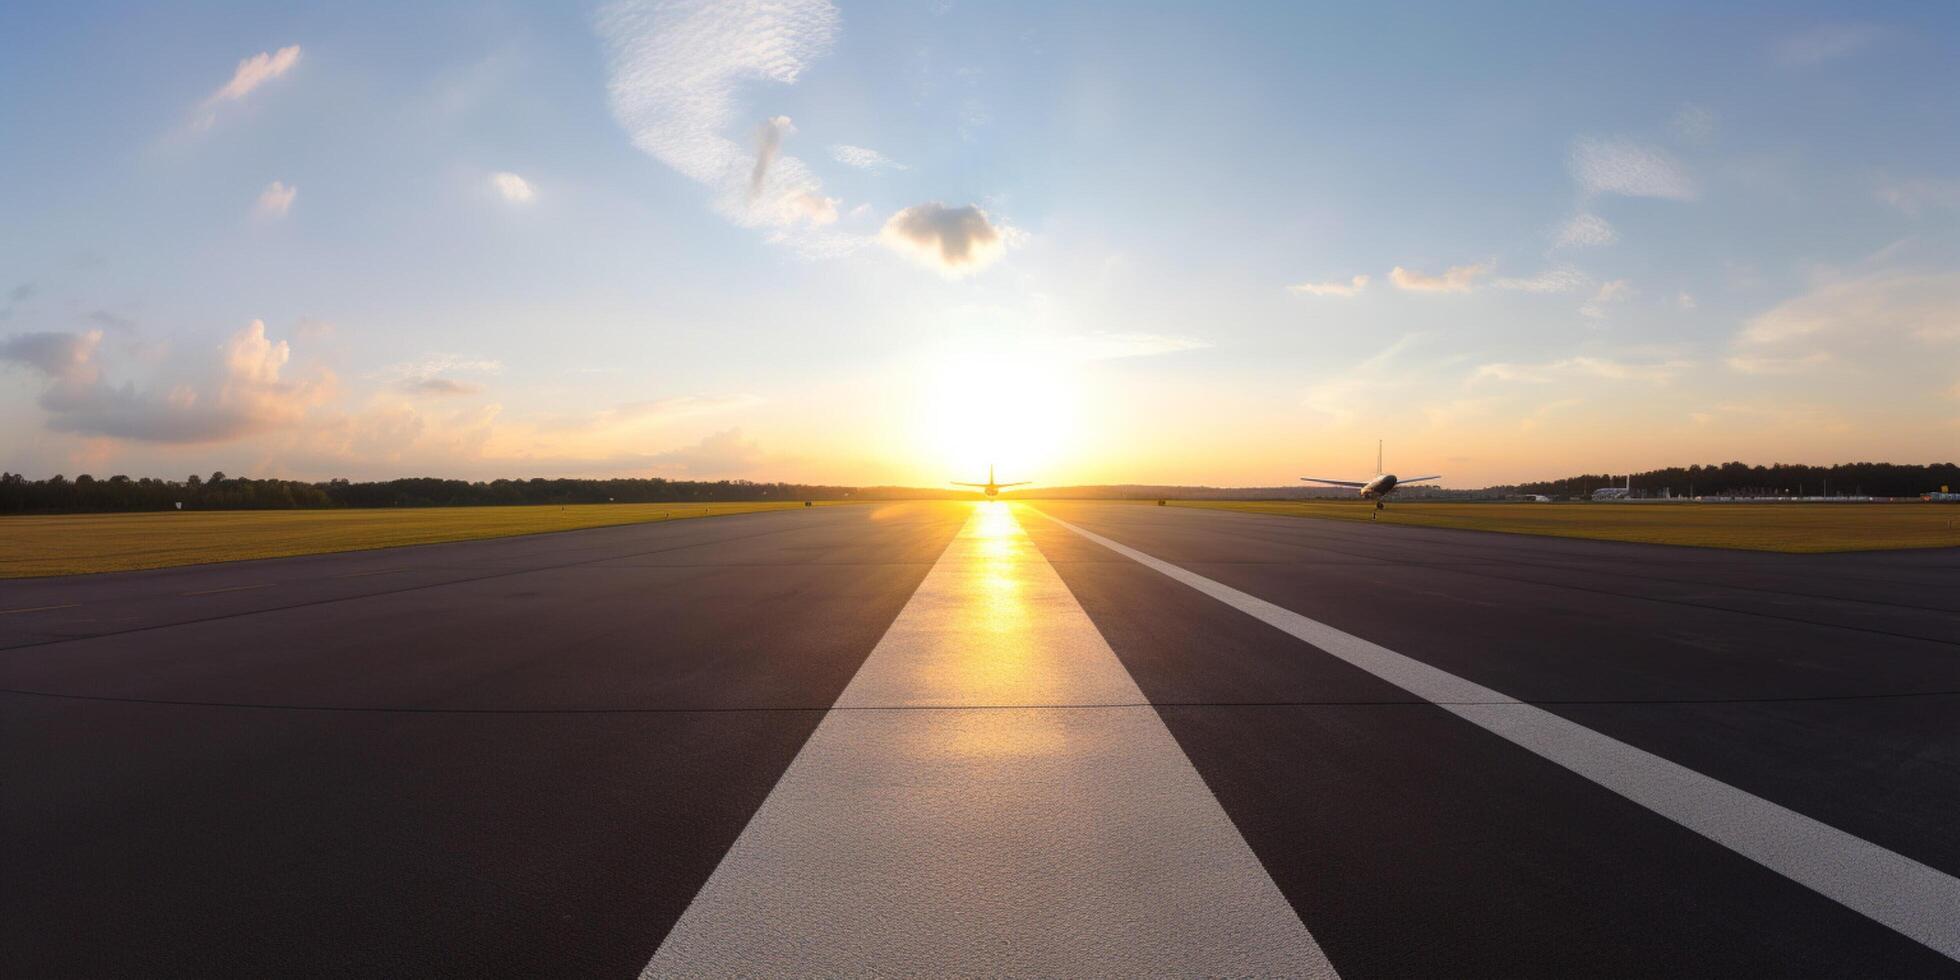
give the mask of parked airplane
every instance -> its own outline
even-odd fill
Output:
[[[1403,480],[1392,474],[1382,473],[1382,445],[1378,440],[1377,475],[1369,481],[1352,481],[1307,477],[1301,477],[1306,481],[1355,488],[1363,499],[1375,500],[1375,510],[1380,511],[1385,506],[1385,498],[1404,483],[1411,484],[1428,480],[1440,479],[1440,475],[1413,477]]]
[[[987,497],[996,497],[1000,490],[1007,487],[1026,485],[1034,481],[1022,481],[1010,483],[998,483],[995,478],[994,465],[989,464],[989,480],[985,483],[968,483],[955,481],[952,485],[981,488]]]

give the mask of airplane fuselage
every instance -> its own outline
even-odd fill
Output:
[[[1397,485],[1397,477],[1391,474],[1384,474],[1376,477],[1360,488],[1359,493],[1363,499],[1379,499],[1393,492]]]

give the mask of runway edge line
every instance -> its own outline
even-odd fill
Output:
[[[1554,714],[1317,621],[1041,512],[1057,525],[1207,595],[1559,765],[1950,958],[1960,958],[1960,879],[1914,860]]]

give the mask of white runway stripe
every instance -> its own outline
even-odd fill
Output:
[[[1135,975],[1139,974],[1335,976],[1331,965],[1151,707],[1068,708],[1059,705],[1141,705],[1145,698],[1059,577],[1021,530],[1007,504],[986,503],[952,542],[839,699],[838,708],[929,704],[939,711],[831,711],[819,726],[650,962],[644,975]],[[963,710],[959,707],[1006,704],[1026,708]]]
[[[1210,596],[1562,766],[1952,958],[1960,959],[1960,879],[1568,720],[1126,546],[1046,514],[1067,529]]]

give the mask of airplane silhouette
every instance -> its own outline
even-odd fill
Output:
[[[1001,489],[1014,486],[1026,485],[1034,481],[1023,481],[1008,483],[998,483],[995,478],[994,465],[989,464],[989,480],[985,483],[970,483],[954,481],[951,485],[980,488],[987,497],[996,497]]]

